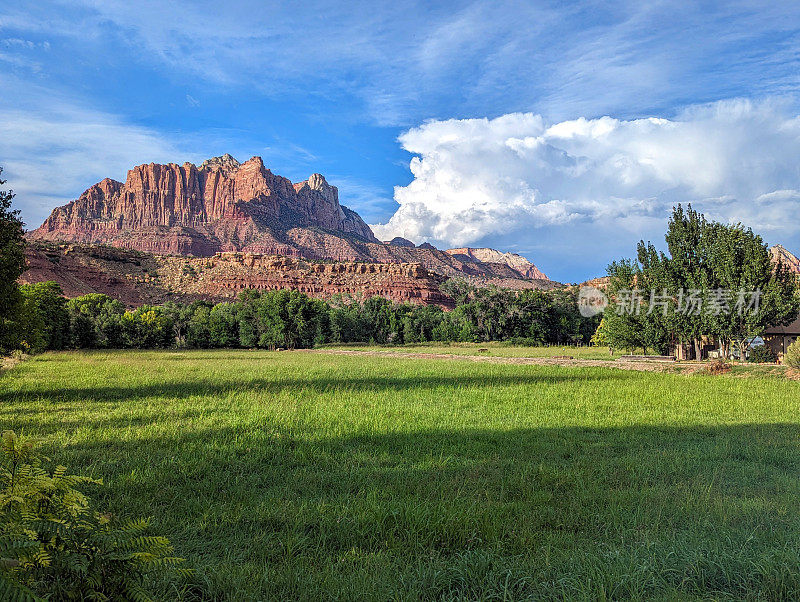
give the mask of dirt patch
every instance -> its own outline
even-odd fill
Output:
[[[554,365],[572,367],[600,367],[649,372],[663,372],[680,373],[690,367],[679,364],[667,364],[663,362],[594,360],[559,357],[542,358],[538,357],[506,357],[413,352],[389,351],[371,351],[340,349],[321,349],[305,351],[312,353],[382,357],[391,357],[401,359],[433,359],[519,365],[538,365],[547,366]]]

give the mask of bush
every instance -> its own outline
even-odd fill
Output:
[[[800,368],[800,339],[798,339],[788,347],[784,355],[784,364],[790,367],[795,368]]]
[[[116,523],[110,515],[98,513],[90,508],[89,500],[76,486],[101,482],[87,477],[68,475],[61,465],[51,472],[42,467],[42,457],[37,454],[32,443],[19,438],[13,431],[5,431],[2,435],[0,465],[0,598],[10,600],[37,600],[39,596],[55,600],[151,600],[145,588],[145,578],[170,569],[185,574],[190,571],[175,568],[184,560],[171,556],[172,548],[167,538],[144,535],[149,523],[144,520]]]
[[[749,349],[748,362],[755,363],[775,363],[777,359],[772,350],[767,345],[761,345]]]
[[[705,368],[705,372],[710,375],[718,375],[726,373],[731,370],[731,365],[723,359],[716,359],[708,362]]]

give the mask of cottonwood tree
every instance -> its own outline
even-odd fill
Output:
[[[773,263],[767,246],[760,237],[740,224],[731,225],[709,224],[704,237],[703,249],[706,256],[709,276],[716,288],[707,292],[710,296],[715,291],[731,291],[727,311],[709,315],[709,330],[722,341],[721,349],[725,355],[729,355],[731,346],[736,345],[742,358],[749,339],[762,334],[770,325],[785,325],[795,319],[799,308],[796,281],[796,277],[787,266]]]
[[[730,225],[709,221],[689,206],[685,212],[679,204],[673,211],[666,234],[668,254],[658,252],[652,244],[641,241],[637,249],[637,261],[623,260],[609,265],[611,308],[607,313],[606,336],[613,346],[626,348],[643,347],[665,348],[668,344],[693,342],[696,357],[700,358],[702,337],[711,335],[717,339],[722,353],[727,356],[734,344],[742,355],[750,339],[763,333],[768,326],[788,324],[795,318],[800,308],[796,278],[787,266],[772,263],[767,246],[760,237],[741,224]],[[625,290],[639,291],[639,296],[633,304],[628,293],[626,312],[619,311]]]
[[[640,294],[637,290],[636,275],[639,270],[638,265],[633,260],[624,259],[612,262],[608,267],[609,283],[606,291],[610,302],[604,312],[605,338],[611,347],[630,351],[637,348],[641,348],[646,351],[647,343],[642,330],[642,312],[647,310],[643,307]]]
[[[667,266],[670,292],[679,300],[676,304],[677,310],[674,316],[672,326],[679,343],[693,343],[696,357],[701,358],[701,337],[708,331],[704,314],[700,312],[687,311],[687,297],[691,291],[708,289],[708,277],[702,245],[703,236],[708,224],[705,217],[689,205],[685,213],[680,203],[673,210],[665,237],[668,249],[669,259]]]

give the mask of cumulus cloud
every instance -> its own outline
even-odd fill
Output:
[[[622,120],[606,117],[549,123],[539,115],[518,112],[491,119],[431,121],[405,132],[398,138],[404,149],[415,155],[410,165],[414,180],[407,186],[395,188],[395,201],[401,206],[386,224],[372,226],[380,239],[402,236],[416,241],[429,240],[444,246],[462,246],[512,235],[524,246],[547,230],[576,248],[586,248],[586,226],[592,226],[597,236],[626,240],[628,245],[640,236],[659,238],[672,204],[691,202],[714,219],[743,222],[770,237],[793,237],[800,231],[800,221],[795,219],[800,202],[800,120],[785,103],[737,100],[690,107],[671,120],[657,118]]]

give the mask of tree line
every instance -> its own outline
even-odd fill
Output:
[[[448,312],[437,306],[394,303],[382,297],[354,300],[337,297],[327,301],[311,298],[297,291],[283,290],[262,292],[251,290],[243,292],[236,301],[217,303],[200,301],[184,304],[171,302],[128,309],[120,302],[104,294],[93,293],[70,299],[65,298],[57,282],[46,282],[19,286],[22,303],[17,319],[16,340],[9,341],[12,347],[36,352],[63,349],[140,348],[309,348],[320,344],[362,342],[382,344],[400,344],[439,341],[479,342],[508,340],[526,344],[562,344],[587,343],[597,327],[597,320],[584,318],[578,313],[575,291],[564,290],[549,292],[533,290],[515,292],[493,288],[483,289],[472,287],[462,281],[447,282],[445,288],[456,297],[456,309]]]
[[[145,305],[132,310],[105,294],[89,294],[67,300],[57,282],[46,282],[21,286],[16,282],[25,269],[23,226],[18,212],[11,208],[13,193],[0,191],[0,353],[18,349],[37,352],[62,349],[191,347],[306,348],[325,343],[365,342],[398,344],[434,341],[484,341],[513,340],[530,344],[588,343],[597,326],[598,319],[582,317],[577,308],[576,293],[572,288],[546,292],[536,290],[516,291],[475,287],[462,280],[448,280],[442,290],[456,300],[456,308],[448,313],[439,307],[395,303],[383,298],[318,300],[296,291],[245,291],[233,302],[215,303],[200,301],[185,304],[170,302],[160,305]]]
[[[725,224],[709,220],[690,206],[685,210],[679,204],[672,213],[665,236],[667,252],[659,252],[652,243],[638,242],[636,259],[623,259],[612,263],[608,268],[609,283],[607,291],[609,301],[600,330],[595,338],[619,349],[654,349],[664,354],[677,345],[685,345],[696,358],[702,357],[703,343],[714,340],[723,357],[729,357],[734,349],[742,355],[753,337],[762,335],[768,327],[793,322],[800,310],[796,275],[788,267],[772,261],[768,247],[759,235],[741,224]]]

